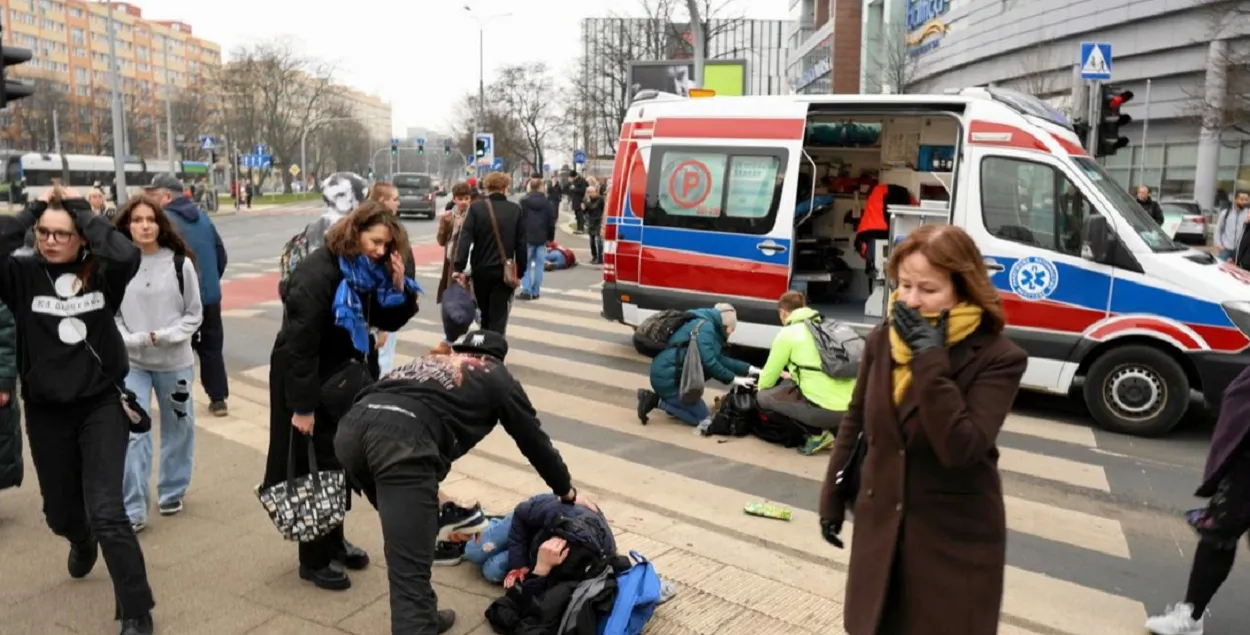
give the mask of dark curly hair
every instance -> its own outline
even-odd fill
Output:
[[[392,252],[404,255],[411,253],[407,232],[400,220],[380,203],[367,200],[355,208],[352,212],[335,223],[325,235],[325,247],[336,256],[353,258],[361,254],[360,243],[361,234],[380,224],[386,226],[390,231]]]

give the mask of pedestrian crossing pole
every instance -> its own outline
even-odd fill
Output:
[[[1087,113],[1087,121],[1089,121],[1089,129],[1087,134],[1086,145],[1092,156],[1097,154],[1100,125],[1099,116],[1101,108],[1101,82],[1095,80],[1089,82],[1087,92],[1088,96]]]

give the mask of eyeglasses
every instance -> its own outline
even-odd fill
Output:
[[[49,230],[38,226],[35,230],[35,235],[40,242],[63,243],[67,242],[71,239],[76,236],[76,233],[67,231],[57,230]]]

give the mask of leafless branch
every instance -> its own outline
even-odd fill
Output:
[[[869,58],[877,72],[868,74],[865,91],[870,94],[887,92],[895,94],[905,94],[918,78],[921,70],[919,56],[914,54],[908,42],[908,34],[902,25],[893,24],[887,30],[876,50],[870,51]]]

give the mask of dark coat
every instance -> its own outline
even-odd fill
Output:
[[[821,497],[821,519],[839,520],[846,509],[835,493],[832,476],[846,461],[861,429],[867,446],[859,496],[854,511],[854,528],[845,603],[844,625],[849,635],[993,635],[998,631],[1006,554],[1006,524],[996,439],[1013,402],[1027,364],[1027,354],[1004,336],[981,329],[951,348],[923,352],[912,360],[913,383],[898,408],[893,404],[888,329],[883,324],[869,335],[853,398],[841,423]]]
[[[488,201],[480,200],[471,204],[462,225],[459,246],[453,265],[455,272],[464,272],[470,265],[475,276],[502,276],[504,260],[513,260],[518,272],[525,272],[527,263],[525,236],[522,211],[519,205],[510,201],[503,194],[491,194]],[[490,212],[493,207],[496,222],[492,224]],[[495,231],[496,225],[498,229],[498,240]]]
[[[528,245],[542,245],[554,240],[556,228],[557,212],[555,208],[545,195],[540,192],[531,192],[521,199],[520,204],[522,210],[525,241]]]
[[[9,394],[9,401],[4,407],[0,407],[0,490],[22,485],[24,470],[24,464],[20,420],[18,405],[18,395],[16,391],[18,373],[17,350],[17,331],[14,317],[6,305],[0,303],[0,391]]]
[[[747,363],[728,357],[724,353],[727,337],[720,312],[713,307],[689,311],[698,318],[690,320],[676,330],[669,340],[670,347],[658,354],[651,363],[649,376],[652,389],[660,398],[670,400],[678,398],[680,377],[684,365],[689,344],[697,346],[700,353],[706,379],[728,384],[736,377],[748,375],[750,367]],[[697,326],[698,331],[693,344],[691,338]]]
[[[520,502],[513,511],[508,540],[509,570],[534,566],[537,561],[537,550],[551,536],[557,522],[564,518],[585,518],[587,523],[576,525],[584,532],[583,540],[605,555],[616,555],[616,545],[610,526],[602,513],[581,505],[572,505],[564,502],[552,494],[542,494]]]
[[[1250,367],[1246,367],[1225,390],[1221,404],[1217,424],[1213,434],[1202,482],[1195,495],[1206,499],[1214,496],[1221,481],[1246,454],[1246,450],[1250,445]]]
[[[333,308],[335,294],[343,277],[336,257],[328,248],[320,248],[308,255],[292,273],[283,298],[283,320],[271,354],[270,385],[271,436],[265,476],[261,486],[267,487],[287,480],[288,454],[290,449],[291,417],[295,412],[314,412],[315,423],[312,437],[320,470],[340,469],[333,445],[338,422],[328,419],[320,405],[323,384],[349,360],[361,356],[352,343],[348,332],[335,324]],[[405,303],[391,308],[382,307],[373,295],[362,298],[370,326],[389,332],[399,331],[417,312],[417,295],[409,294]],[[300,445],[294,453],[297,476],[309,473],[306,453]],[[373,377],[378,375],[377,354],[371,334],[368,361]]]

